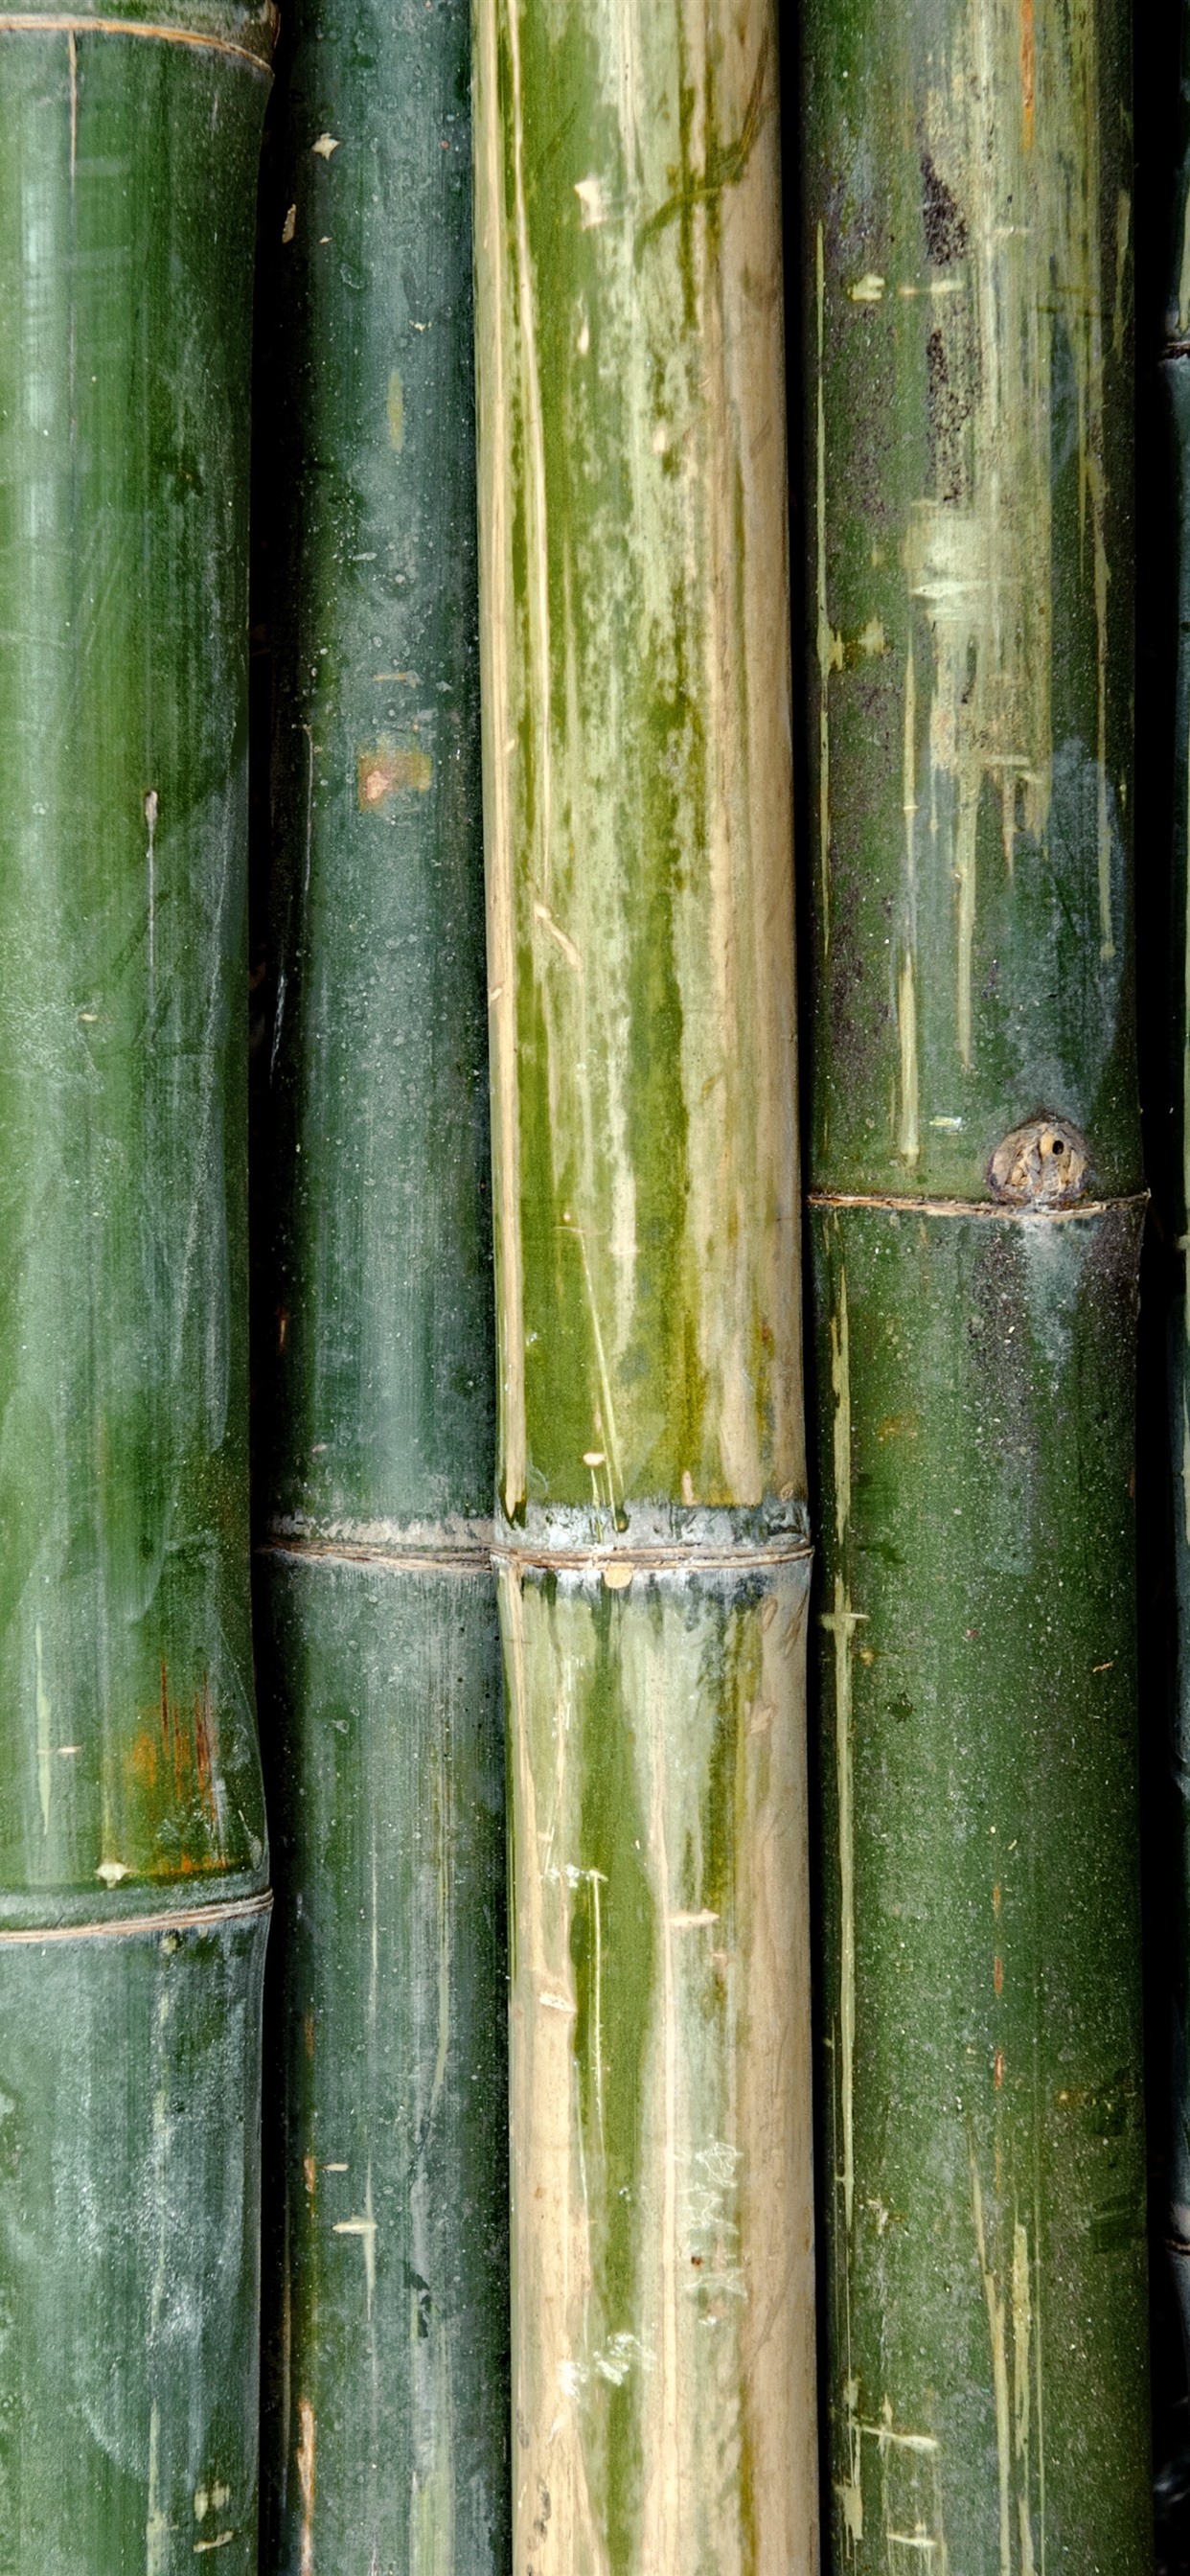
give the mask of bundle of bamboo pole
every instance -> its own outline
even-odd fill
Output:
[[[828,2107],[831,2468],[837,2565],[862,2571],[912,2564],[1020,2576],[1042,2567],[1140,2571],[1150,2562],[1134,1645],[1133,1362],[1141,1180],[1135,1093],[1131,905],[1131,422],[1127,20],[1116,0],[811,1],[806,18],[806,208],[815,858],[812,1208],[823,1496],[824,2084]]]
[[[260,372],[271,430],[269,527],[275,679],[274,1015],[268,1149],[276,1221],[266,1291],[274,1345],[264,1459],[270,1517],[258,1597],[262,1703],[278,1880],[276,2176],[268,2281],[265,2553],[267,2576],[400,2569],[412,2576],[501,2576],[507,2560],[507,2229],[503,1747],[491,1534],[493,1383],[477,660],[467,0],[300,0],[268,189],[273,292]]]
[[[542,0],[479,0],[475,67],[476,224],[485,815],[488,878],[500,1400],[498,1536],[511,1798],[514,2516],[516,2565],[536,2571],[811,2569],[816,2559],[803,1684],[808,1565],[799,1343],[785,443],[775,21],[767,0],[544,6]]]
[[[0,2564],[44,2576],[171,2575],[213,2548],[228,2576],[255,2568],[260,1997],[268,1873],[253,1703],[248,1591],[245,1144],[247,436],[256,168],[271,49],[270,11],[169,0],[151,16],[27,13],[0,21],[0,1185],[0,2320]]]

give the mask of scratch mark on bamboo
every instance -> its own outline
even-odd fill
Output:
[[[1012,2576],[1012,2522],[1011,2511],[1012,2429],[1007,2354],[1005,2306],[999,2292],[996,2274],[989,2262],[985,2234],[982,2190],[973,2139],[969,2147],[973,2213],[979,2264],[988,2318],[991,2348],[998,2468],[1001,2576]]]
[[[1030,2288],[1030,2257],[1027,2231],[1018,2222],[1014,2223],[1012,2269],[1013,2373],[1014,2425],[1018,2480],[1018,2513],[1020,2552],[1020,2576],[1036,2576],[1030,2504],[1030,2432],[1032,2408],[1031,2377],[1032,2318]]]
[[[920,1156],[920,1127],[916,992],[916,850],[915,841],[918,800],[916,776],[916,671],[912,637],[907,648],[903,740],[903,801],[905,824],[905,939],[898,984],[898,1031],[900,1047],[900,1111],[898,1150],[911,1169]]]
[[[307,2398],[299,2399],[299,2442],[297,2452],[297,2462],[301,2508],[299,2576],[315,2576],[314,2539],[314,2514],[316,2483],[316,2423],[313,2406]]]
[[[157,23],[116,17],[0,12],[0,34],[26,34],[65,33],[73,38],[99,35],[178,44],[194,50],[215,51],[247,64],[267,77],[271,77],[269,63],[262,55],[227,38]]]
[[[372,2169],[370,2159],[367,2168],[364,2212],[334,2224],[333,2231],[338,2236],[359,2238],[364,2261],[367,2319],[371,2319],[375,2287],[377,2222],[374,2215]]]
[[[51,1730],[51,1702],[44,1683],[42,1624],[37,1621],[34,1634],[35,1660],[35,1703],[39,1794],[44,1836],[48,1835],[53,1782],[53,1752]]]
[[[156,913],[155,836],[158,811],[158,795],[156,789],[149,789],[144,796],[144,813],[146,829],[147,920],[148,1014],[150,1038],[152,1036],[155,1013],[155,933]]]
[[[835,1575],[833,1611],[824,1621],[834,1640],[836,1755],[840,1887],[840,2027],[844,2213],[847,2238],[851,2237],[854,2201],[854,2071],[856,1996],[853,1786],[852,1759],[851,1643],[858,1616],[852,1607],[842,1567]],[[842,1552],[849,1525],[851,1494],[851,1422],[848,1307],[845,1270],[841,1270],[836,1310],[831,1319],[831,1374],[835,1408],[833,1435],[836,1537]]]
[[[70,81],[70,177],[72,198],[75,192],[77,173],[78,108],[77,54],[76,31],[72,26],[67,32],[69,73]]]

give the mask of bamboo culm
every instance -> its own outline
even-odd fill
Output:
[[[494,1420],[477,640],[468,21],[465,0],[299,0],[265,196],[272,309],[257,378],[280,468],[266,498],[274,704],[271,1076],[263,1119],[274,1215],[261,1302],[270,1336],[263,1463],[268,1513],[258,1584],[262,1712],[277,1861],[280,1950],[272,2027],[281,2080],[267,2147],[273,2179],[266,2273],[265,2544],[267,2576],[360,2568],[434,2576],[504,2576],[508,2549],[507,2109],[504,1770],[491,1527]]]
[[[474,49],[483,717],[500,1409],[497,1534],[511,1797],[514,2556],[534,2576],[684,2576],[698,2566],[810,2576],[817,2546],[803,1687],[809,1560],[800,1374],[785,451],[775,15],[764,0],[662,0],[658,7],[476,0]]]
[[[273,32],[268,12],[168,0],[162,10],[5,21],[0,44],[0,719],[6,785],[0,820],[0,1202],[4,1236],[0,1361],[0,2565],[50,2576],[175,2575],[215,2547],[225,2576],[249,2576],[256,2563],[260,2020],[268,1877],[250,1648],[246,1342],[246,760],[248,405],[256,173]]]
[[[1117,0],[809,1],[803,59],[814,1004],[811,1197],[823,1559],[820,1598],[830,2467],[835,2564],[863,2576],[904,2562],[994,2576],[1068,2567],[1139,2576],[1151,2562],[1139,1937],[1133,1489],[1135,1305],[1142,1212],[1132,996],[1128,25]]]

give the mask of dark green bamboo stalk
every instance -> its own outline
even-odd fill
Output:
[[[1175,2017],[1170,2176],[1170,2254],[1187,2353],[1190,2357],[1190,1929],[1190,1554],[1190,1307],[1187,1300],[1186,1267],[1190,1230],[1190,910],[1187,869],[1190,852],[1190,11],[1182,11],[1183,84],[1180,167],[1176,174],[1171,211],[1174,258],[1167,303],[1162,371],[1171,435],[1171,488],[1177,544],[1173,794],[1170,1097],[1173,1119],[1172,1153],[1163,1154],[1155,1185],[1158,1212],[1173,1253],[1168,1347],[1177,1642],[1174,1723],[1174,1771],[1183,1822],[1184,1883],[1180,1922],[1180,1953],[1175,1963]]]
[[[515,2563],[539,2576],[688,2576],[696,2568],[806,2575],[816,2562],[803,1686],[808,1557],[799,1347],[785,456],[775,15],[767,2],[479,0],[476,15],[477,318],[485,769],[501,1388],[499,1551],[512,1796]]]
[[[277,2236],[270,2272],[265,2554],[268,2575],[502,2576],[507,2560],[507,2219],[503,1759],[491,1530],[493,1383],[480,817],[467,13],[465,0],[300,0],[275,173],[276,326],[257,377],[279,472],[272,526],[277,791],[272,1136],[278,1178],[269,1538],[260,1587],[260,1660],[284,1950],[278,1991]]]
[[[45,2576],[173,2575],[216,2548],[221,2569],[250,2576],[256,2548],[259,2020],[267,1877],[249,1635],[245,1328],[245,967],[247,414],[256,168],[271,46],[270,12],[168,4],[160,10],[0,19],[0,1219],[0,2484],[0,2565]]]
[[[1140,1216],[1131,965],[1131,417],[1127,17],[1116,0],[810,0],[804,52],[815,853],[812,1197],[823,1507],[824,2079],[828,2110],[831,2473],[837,2566],[987,2576],[1142,2571],[1150,2561],[1140,2020],[1132,1485],[1134,1324]]]

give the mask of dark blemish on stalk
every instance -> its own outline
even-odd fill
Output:
[[[923,191],[922,213],[927,255],[933,266],[947,267],[962,259],[968,249],[968,231],[965,218],[955,198],[937,172],[929,155],[923,153],[921,160]]]
[[[1040,1117],[1011,1132],[996,1149],[988,1169],[988,1179],[994,1198],[1019,1206],[1050,1207],[1071,1204],[1084,1194],[1090,1170],[1090,1152],[1081,1133],[1068,1122]]]

